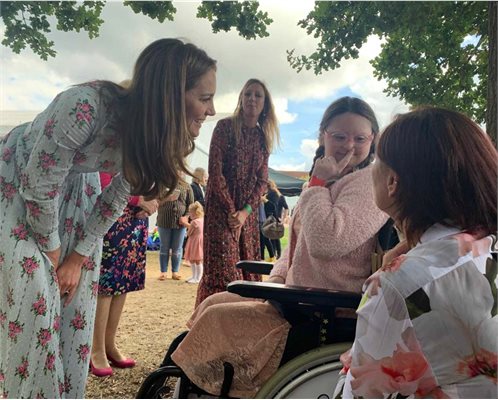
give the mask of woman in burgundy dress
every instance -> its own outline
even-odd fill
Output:
[[[236,269],[235,265],[241,259],[260,260],[259,229],[257,211],[261,196],[265,193],[267,187],[268,171],[268,159],[275,143],[279,143],[279,129],[270,93],[262,81],[250,78],[246,83],[239,95],[238,103],[233,115],[218,122],[212,136],[209,157],[209,176],[205,200],[206,204],[204,238],[204,274],[198,289],[196,306],[211,294],[227,290],[226,286],[232,281],[242,279],[255,281],[261,279],[260,275],[246,274]]]

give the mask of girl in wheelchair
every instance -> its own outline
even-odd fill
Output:
[[[387,215],[378,209],[373,200],[372,167],[378,124],[371,107],[360,99],[344,97],[331,104],[324,113],[319,130],[319,146],[312,171],[309,189],[302,193],[291,223],[290,245],[276,263],[271,273],[270,281],[292,285],[332,289],[360,293],[362,285],[371,272],[370,256],[375,245],[376,235],[387,219]],[[190,330],[170,357],[194,384],[214,395],[219,395],[224,378],[222,365],[227,362],[234,366],[234,375],[229,395],[239,397],[253,397],[259,388],[276,370],[280,364],[291,324],[283,316],[280,309],[271,303],[241,297],[224,291],[208,297],[195,311],[188,323]],[[354,332],[354,319],[351,320],[351,332]]]

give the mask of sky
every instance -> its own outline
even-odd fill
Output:
[[[296,24],[313,9],[314,1],[260,0],[260,9],[267,12],[274,22],[268,27],[269,37],[249,40],[240,37],[235,30],[213,34],[209,21],[195,17],[199,2],[174,2],[176,9],[175,20],[161,23],[133,11],[119,2],[107,2],[100,17],[104,20],[97,38],[89,39],[86,32],[59,32],[53,26],[53,32],[46,36],[55,42],[57,56],[46,61],[42,60],[29,49],[18,55],[0,45],[0,110],[41,111],[49,104],[56,94],[74,84],[95,79],[107,79],[118,82],[130,77],[134,62],[142,49],[154,40],[165,37],[183,38],[199,46],[217,61],[217,92],[215,98],[216,116],[202,128],[199,146],[207,148],[216,119],[228,115],[234,111],[241,88],[249,78],[259,78],[267,84],[273,99],[280,125],[281,145],[270,157],[269,165],[274,169],[308,171],[317,145],[318,126],[324,111],[331,102],[345,95],[360,97],[369,103],[376,113],[381,127],[386,126],[396,114],[407,111],[409,107],[399,99],[382,93],[387,84],[373,77],[373,68],[368,62],[381,51],[381,40],[373,36],[363,45],[358,59],[344,61],[338,69],[316,76],[310,71],[297,72],[288,64],[286,51],[294,48],[297,55],[310,54],[316,47],[316,40]],[[3,37],[4,25],[0,21],[0,32]]]

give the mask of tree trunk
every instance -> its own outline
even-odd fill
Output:
[[[497,103],[497,92],[498,58],[497,52],[498,32],[497,22],[498,18],[498,1],[492,1],[488,3],[488,33],[489,37],[488,70],[487,106],[486,119],[486,128],[487,132],[496,145],[497,139],[498,126],[497,123],[498,114]]]

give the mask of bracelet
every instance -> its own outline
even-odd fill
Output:
[[[251,214],[253,210],[252,209],[251,205],[247,204],[245,204],[243,208],[244,209],[245,209],[249,216]]]
[[[319,178],[315,176],[312,176],[309,182],[309,186],[325,186],[326,182],[326,181]]]

